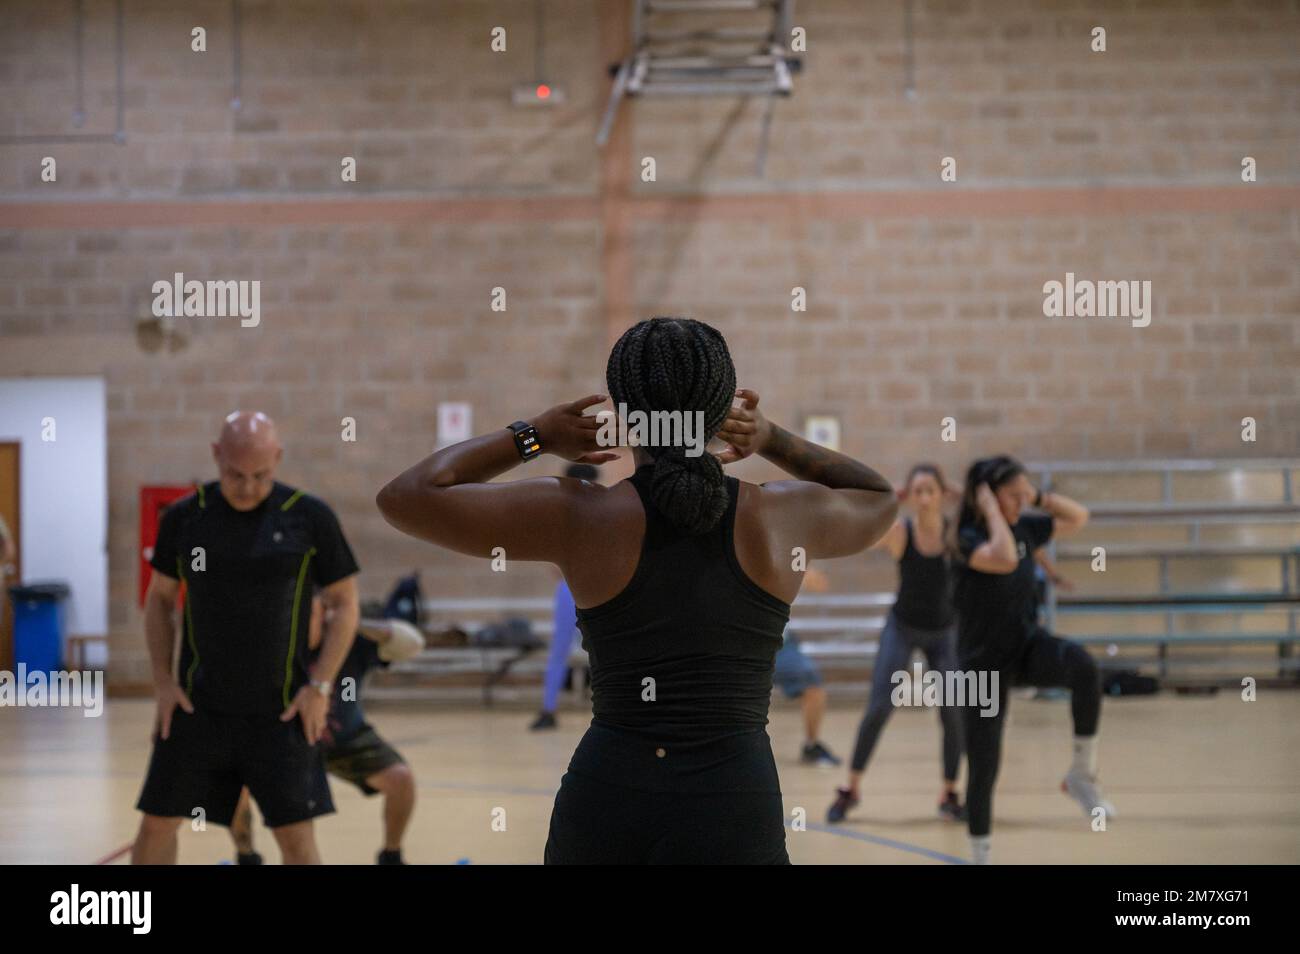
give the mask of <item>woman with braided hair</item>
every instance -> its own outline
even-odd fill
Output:
[[[644,443],[632,449],[636,473],[611,487],[555,476],[491,484],[490,479],[543,452],[586,463],[605,463],[617,456],[599,440],[604,425],[584,410],[607,399],[597,393],[491,433],[442,449],[396,478],[378,494],[384,518],[403,532],[481,558],[502,546],[508,558],[557,564],[574,596],[583,643],[590,657],[594,719],[569,763],[554,805],[545,855],[546,863],[788,863],[778,774],[765,728],[776,652],[802,579],[791,551],[801,547],[808,559],[848,556],[866,549],[891,526],[898,506],[892,489],[878,473],[845,455],[811,444],[765,419],[755,391],[736,387],[735,369],[723,336],[705,323],[682,318],[652,318],[627,329],[610,354],[606,373],[609,395],[624,415],[693,417],[703,423],[699,442]],[[755,454],[782,468],[796,479],[755,485],[726,476],[722,466]],[[706,451],[703,442],[715,437],[726,445],[716,455]]]

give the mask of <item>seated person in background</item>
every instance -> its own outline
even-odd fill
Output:
[[[832,754],[820,740],[820,729],[825,715],[827,695],[822,683],[822,677],[816,666],[802,651],[798,638],[787,628],[784,635],[784,645],[775,657],[773,682],[787,697],[800,699],[805,729],[805,738],[800,757],[802,763],[812,765],[840,765],[842,760]],[[822,572],[810,567],[805,572],[805,584],[811,592],[827,592],[830,583]]]

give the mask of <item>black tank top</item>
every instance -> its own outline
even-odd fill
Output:
[[[904,521],[906,532],[906,547],[899,561],[900,584],[893,612],[900,621],[918,629],[939,630],[950,626],[955,616],[953,605],[950,563],[946,553],[935,556],[922,555],[914,544],[911,519]]]
[[[650,495],[651,468],[640,468],[631,479],[645,510],[646,528],[638,566],[624,591],[597,607],[576,610],[583,646],[590,656],[593,722],[570,763],[570,770],[648,791],[780,791],[766,731],[774,662],[789,618],[789,605],[761,588],[744,573],[734,552],[734,526],[740,481],[727,477],[728,507],[715,529],[695,537],[680,533],[655,506]]]

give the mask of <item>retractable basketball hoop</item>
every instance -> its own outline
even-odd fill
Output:
[[[766,98],[757,156],[758,175],[763,174],[775,98],[792,94],[792,74],[798,71],[802,62],[790,52],[794,0],[633,0],[631,55],[611,68],[615,80],[596,140],[602,148],[607,142],[620,104],[628,96],[760,96]],[[740,22],[727,25],[733,13]]]

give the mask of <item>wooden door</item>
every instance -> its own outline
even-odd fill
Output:
[[[20,444],[16,442],[0,442],[0,515],[9,529],[17,552],[11,563],[7,565],[0,558],[0,586],[4,586],[4,594],[0,601],[0,670],[12,672],[14,668],[13,622],[12,606],[7,591],[8,586],[17,584],[22,580],[21,567],[22,557],[20,511]]]

